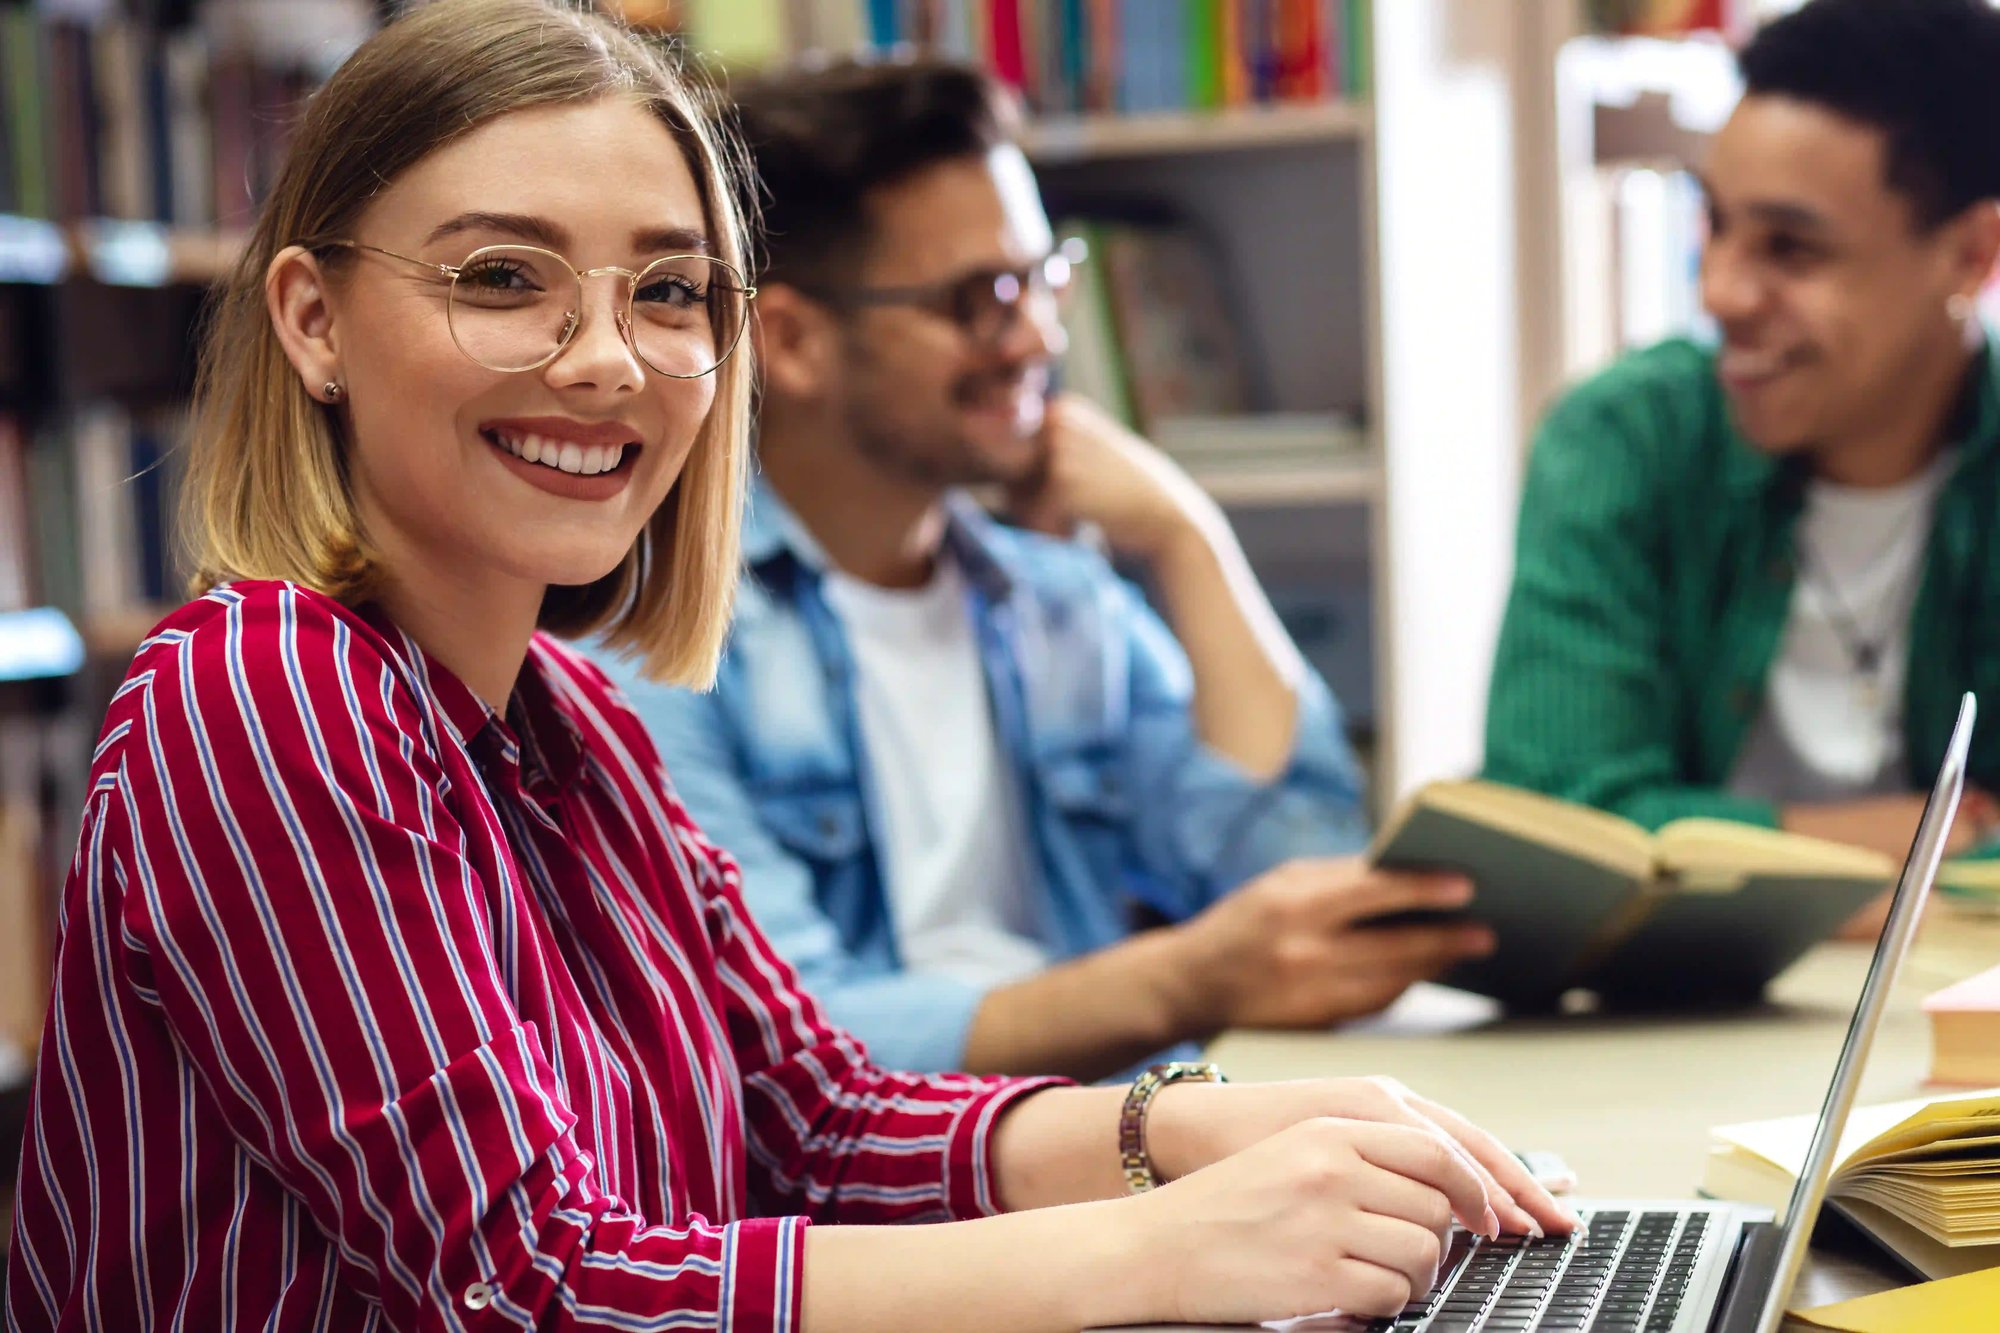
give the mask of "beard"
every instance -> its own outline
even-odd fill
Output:
[[[968,374],[953,384],[946,401],[928,409],[898,393],[889,376],[874,373],[874,367],[856,374],[843,413],[845,431],[859,453],[883,472],[907,484],[928,489],[1020,484],[1043,465],[1041,448],[1010,447],[1002,453],[966,435],[960,411],[1005,394],[1018,392],[1024,383],[1047,374],[1036,367],[1016,367]],[[1040,432],[1040,417],[1017,438],[1024,442]]]

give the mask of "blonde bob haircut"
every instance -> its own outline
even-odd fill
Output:
[[[265,274],[276,253],[293,243],[346,237],[376,194],[424,157],[497,117],[528,108],[615,96],[630,99],[656,116],[678,142],[703,197],[713,252],[748,275],[748,237],[737,188],[746,178],[741,150],[663,53],[610,19],[552,0],[439,0],[392,22],[362,45],[312,98],[293,136],[287,159],[211,316],[197,380],[181,525],[195,596],[218,582],[240,579],[287,579],[354,605],[370,599],[381,582],[350,488],[343,416],[311,396],[282,350],[266,308]],[[571,638],[603,630],[609,645],[639,654],[649,676],[680,685],[710,684],[731,611],[738,568],[752,373],[747,337],[719,369],[714,403],[672,491],[616,569],[586,586],[550,586],[541,607],[540,627]],[[329,250],[321,263],[338,263],[345,251]]]

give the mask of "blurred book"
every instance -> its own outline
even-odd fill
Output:
[[[0,413],[0,613],[23,610],[30,606],[34,595],[33,544],[29,520],[29,486],[26,455],[27,441],[16,418]]]
[[[0,1048],[10,1044],[18,1051],[32,1051],[39,1037],[48,981],[50,908],[53,890],[43,844],[47,820],[41,796],[42,738],[39,724],[30,718],[0,718]]]
[[[1084,241],[1087,255],[1076,267],[1064,317],[1069,343],[1061,368],[1064,385],[1103,404],[1128,425],[1149,434],[1171,423],[1239,419],[1250,412],[1259,396],[1245,345],[1243,317],[1230,296],[1234,288],[1224,248],[1192,225],[1181,221],[1071,218],[1058,227],[1059,237]],[[1193,444],[1205,428],[1190,423],[1180,438]]]
[[[1222,246],[1189,223],[1106,223],[1099,227],[1089,264],[1097,268],[1120,354],[1134,425],[1147,432],[1166,420],[1191,417],[1239,416],[1251,410],[1254,397],[1244,347],[1242,312],[1233,305],[1234,284]]]
[[[1459,965],[1439,980],[1523,1008],[1549,1008],[1573,987],[1594,991],[1608,1003],[1645,1008],[1754,1003],[1771,979],[1840,926],[1891,882],[1895,867],[1878,852],[1715,819],[1682,819],[1654,832],[1610,813],[1484,780],[1428,783],[1397,808],[1378,835],[1370,859],[1384,867],[1455,871],[1473,880],[1476,896],[1463,914],[1492,926],[1499,943],[1493,955]]]
[[[1736,11],[1743,8],[1740,0],[1659,0],[1588,0],[1586,12],[1592,30],[1607,33],[1661,37],[1680,36],[1698,32],[1722,32],[1731,30]]]
[[[1103,270],[1095,258],[1102,248],[1105,226],[1092,221],[1073,219],[1062,222],[1056,230],[1061,243],[1079,239],[1085,245],[1085,259],[1074,267],[1064,320],[1067,343],[1060,369],[1063,386],[1094,401],[1128,425],[1134,424],[1134,416],[1127,383],[1127,372]]]
[[[1930,1280],[1951,1277],[2000,1264],[2000,1088],[1969,1095],[1920,1099],[1853,1110],[1837,1149],[1826,1202],[1913,1271]],[[1707,1196],[1783,1209],[1805,1161],[1818,1117],[1807,1114],[1715,1128],[1700,1190]]]
[[[173,539],[173,516],[178,504],[185,416],[177,410],[133,413],[106,401],[85,405],[29,435],[14,418],[0,412],[0,518],[5,517],[7,457],[17,457],[31,504],[26,523],[0,526],[0,594],[17,599],[19,607],[57,607],[91,633],[94,626],[110,623],[130,624],[180,599],[184,570]],[[27,571],[25,582],[6,592],[10,565]]]
[[[1923,1008],[1930,1018],[1933,1054],[1930,1075],[1931,1082],[1967,1086],[2000,1086],[2000,967],[1996,967],[1936,992],[1925,1000]]]
[[[247,5],[239,3],[204,7],[202,23],[158,26],[113,5],[0,5],[0,213],[70,222],[96,218],[156,222],[182,228],[246,225],[281,164],[298,109],[337,59],[367,31],[369,7],[354,0],[305,0]]]

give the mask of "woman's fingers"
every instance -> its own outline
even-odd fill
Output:
[[[1566,1233],[1578,1226],[1578,1219],[1569,1209],[1556,1200],[1494,1136],[1443,1105],[1411,1092],[1407,1098],[1416,1110],[1433,1121],[1471,1154],[1498,1186],[1495,1209],[1505,1208],[1517,1216],[1508,1220],[1520,1229]]]
[[[1380,1285],[1383,1304],[1359,1311],[1345,1294],[1338,1296],[1342,1311],[1378,1314],[1396,1314],[1415,1297],[1427,1293],[1436,1279],[1438,1266],[1444,1253],[1435,1236],[1426,1229],[1409,1221],[1370,1213],[1358,1213],[1344,1230],[1340,1247],[1347,1258],[1368,1264],[1398,1280]]]
[[[1421,1128],[1392,1124],[1374,1124],[1355,1136],[1356,1151],[1371,1165],[1405,1176],[1442,1194],[1460,1221],[1470,1229],[1491,1235],[1499,1231],[1499,1220],[1489,1200],[1485,1180],[1466,1152],[1435,1127]]]

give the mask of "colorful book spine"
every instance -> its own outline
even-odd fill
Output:
[[[998,79],[1016,88],[1024,86],[1025,74],[1020,9],[1021,0],[989,0],[990,68]]]

